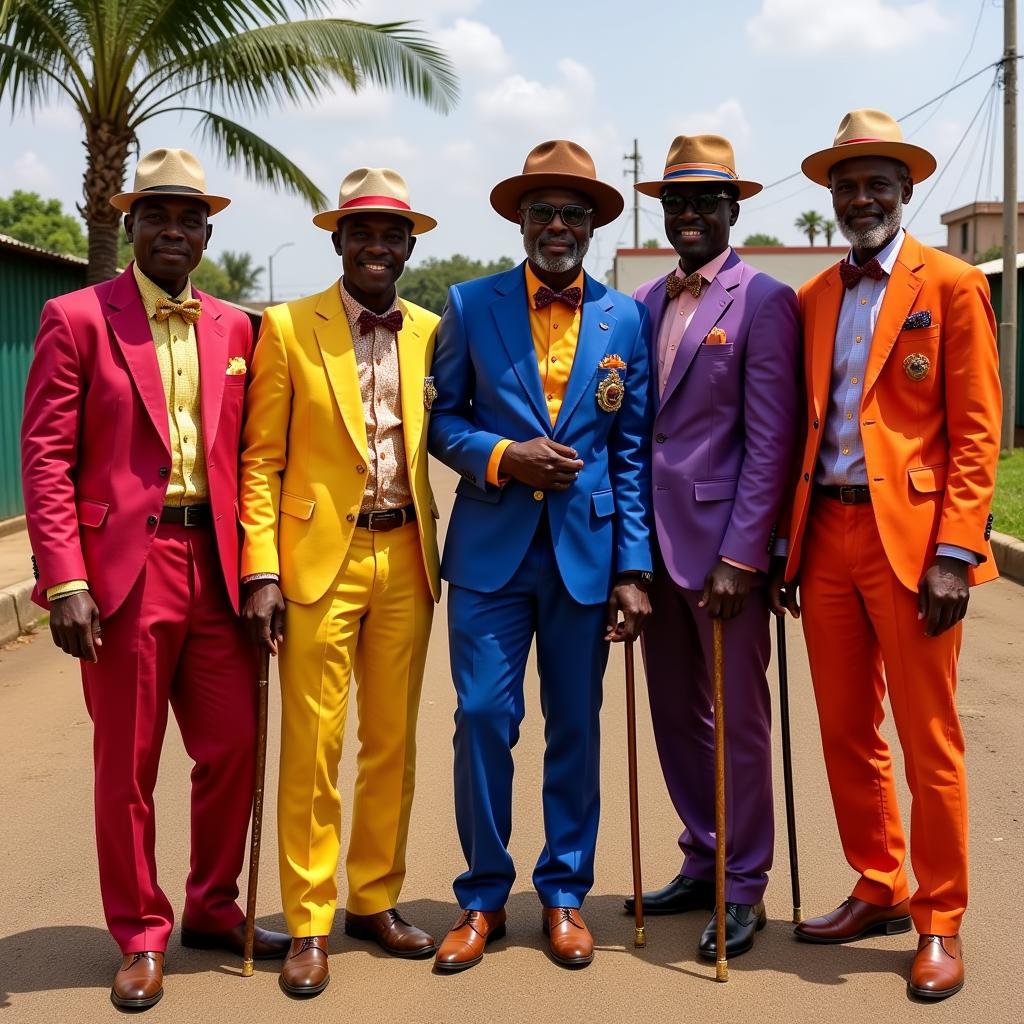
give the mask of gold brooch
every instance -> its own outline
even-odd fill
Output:
[[[909,379],[916,382],[924,379],[927,375],[931,365],[930,360],[924,353],[912,353],[905,358],[903,364],[905,372]]]
[[[599,364],[599,369],[625,369],[627,365],[620,355],[614,353],[604,356]]]
[[[599,383],[596,396],[599,407],[604,411],[609,413],[619,411],[624,397],[624,383],[616,369],[612,368],[608,374]]]
[[[438,396],[435,380],[433,376],[425,376],[423,386],[423,399],[425,410],[430,411],[434,402]]]

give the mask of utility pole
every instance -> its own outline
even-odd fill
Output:
[[[1017,350],[1017,261],[1018,239],[1017,162],[1017,49],[1016,0],[1004,0],[1004,55],[1002,72],[1004,96],[1004,121],[1003,260],[1001,316],[999,327],[999,351],[1003,406],[1001,449],[1005,455],[1013,452],[1016,416]]]
[[[634,185],[640,181],[641,159],[638,148],[638,140],[634,138],[634,148],[632,154],[625,154],[623,158],[627,163],[632,163],[632,173]],[[634,188],[633,195],[634,243],[634,248],[640,249],[640,221],[639,194]],[[629,171],[624,172],[628,177]]]
[[[274,304],[274,289],[273,266],[273,262],[276,256],[284,249],[294,245],[292,242],[287,242],[280,245],[268,258],[268,281],[269,303]]]

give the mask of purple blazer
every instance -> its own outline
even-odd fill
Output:
[[[733,252],[705,292],[679,346],[662,398],[657,399],[657,370],[651,374],[656,410],[652,442],[653,507],[658,544],[667,571],[676,584],[687,589],[702,589],[706,575],[722,555],[765,572],[768,568],[777,519],[788,482],[796,431],[800,338],[797,301],[792,289],[746,264]],[[657,367],[657,340],[666,305],[665,276],[642,284],[633,295],[649,309],[652,327],[652,367]],[[727,344],[707,346],[703,341],[715,326],[726,332]]]

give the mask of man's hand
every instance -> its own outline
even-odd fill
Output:
[[[541,436],[525,442],[514,442],[507,447],[502,455],[498,471],[500,475],[507,475],[535,489],[548,490],[566,490],[574,483],[583,467],[583,462],[577,458],[576,451],[545,436]]]
[[[278,647],[284,638],[285,604],[278,582],[272,579],[259,579],[245,585],[246,595],[241,614],[247,632],[253,643],[268,650],[275,657],[278,653]]]
[[[102,646],[100,618],[97,606],[89,591],[80,591],[50,602],[50,630],[55,644],[70,656],[94,663],[98,661],[97,649]]]
[[[739,615],[745,604],[750,588],[755,576],[753,572],[742,569],[720,560],[706,577],[699,607],[706,607],[711,618],[731,619]]]
[[[799,579],[786,582],[785,578],[786,558],[777,556],[772,559],[769,571],[767,584],[770,609],[775,614],[781,616],[788,612],[795,618],[800,618],[800,607],[798,595],[799,585]]]
[[[607,604],[607,626],[604,640],[611,642],[624,642],[638,638],[651,614],[651,607],[648,595],[644,589],[628,578],[617,583],[613,589]],[[624,621],[618,621],[620,612]]]
[[[968,564],[960,559],[941,555],[935,559],[920,581],[918,590],[919,620],[925,620],[925,634],[929,636],[940,635],[965,617],[969,601]]]

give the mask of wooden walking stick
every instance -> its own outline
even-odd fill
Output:
[[[635,925],[634,947],[646,946],[641,871],[638,791],[635,691],[633,640],[626,640],[625,647],[627,733],[627,748],[633,889],[634,893]]]
[[[795,816],[795,806],[789,708],[788,673],[785,622],[785,617],[780,614],[777,618],[777,648],[784,785],[793,910],[792,922],[799,924],[802,920],[802,916]]]
[[[261,647],[260,653],[256,779],[253,799],[245,929],[245,939],[242,977],[252,977],[254,972],[253,948],[254,944],[256,904],[262,827],[263,798],[265,779],[267,741],[270,651],[265,647]]]
[[[716,900],[716,982],[728,982],[728,966],[726,940],[726,904],[725,895],[726,873],[726,804],[725,771],[724,664],[723,620],[717,616],[713,621],[713,695],[715,751],[715,804],[716,836],[715,878]]]

